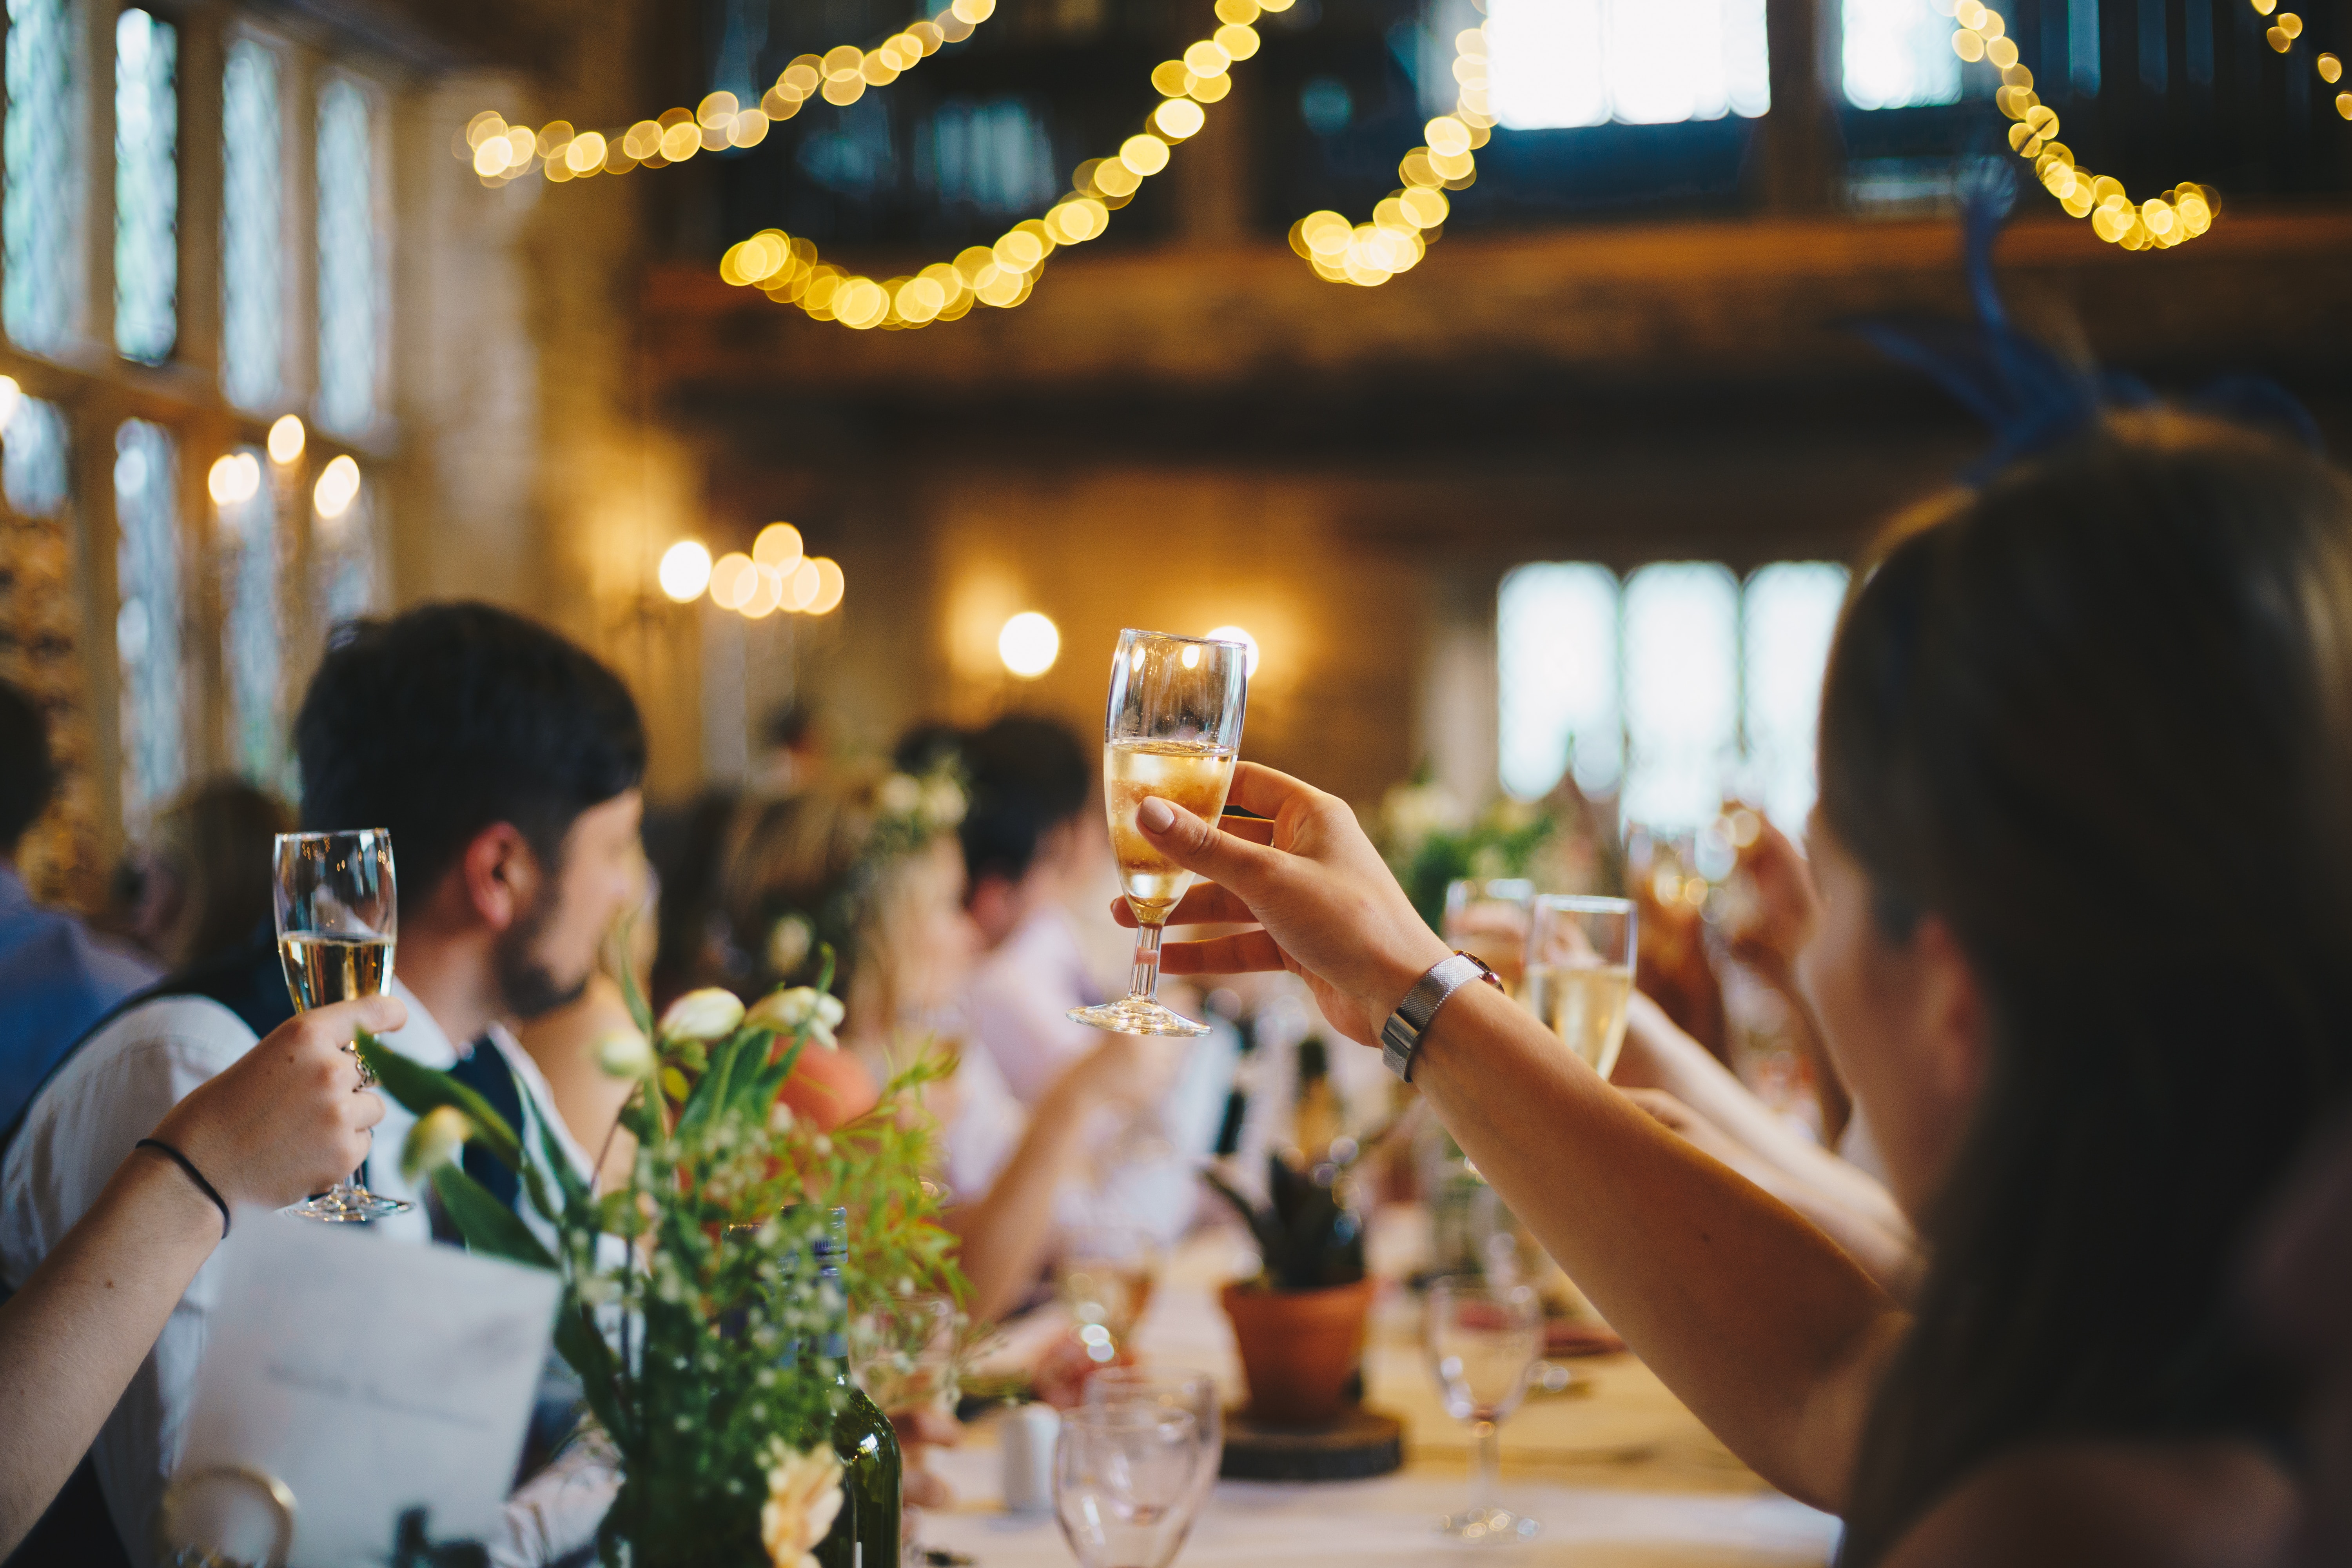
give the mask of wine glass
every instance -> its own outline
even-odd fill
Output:
[[[1485,962],[1515,997],[1524,994],[1523,971],[1531,904],[1537,894],[1536,884],[1528,879],[1457,879],[1447,886],[1442,935],[1449,944]]]
[[[386,991],[392,983],[397,923],[394,856],[389,830],[371,829],[277,835],[274,852],[276,930],[283,971],[298,1012]],[[369,1193],[357,1174],[288,1211],[323,1222],[359,1223],[411,1210],[413,1204]],[[360,1063],[360,1088],[373,1087],[374,1075]]]
[[[1166,1568],[1181,1549],[1202,1498],[1195,1478],[1201,1457],[1196,1424],[1191,1414],[1153,1404],[1129,1402],[1080,1407],[1065,1414],[1055,1452],[1053,1490],[1057,1522],[1082,1568]]]
[[[1528,1540],[1538,1531],[1539,1522],[1498,1507],[1493,1501],[1499,1450],[1499,1426],[1521,1402],[1544,1344],[1543,1321],[1536,1292],[1528,1286],[1493,1287],[1472,1280],[1452,1279],[1436,1282],[1430,1290],[1425,1324],[1425,1344],[1447,1413],[1472,1425],[1476,1454],[1470,1507],[1438,1521],[1441,1531],[1465,1541]]]
[[[1092,1361],[1108,1363],[1124,1348],[1149,1304],[1159,1267],[1159,1239],[1144,1226],[1108,1224],[1075,1227],[1055,1268],[1057,1293],[1078,1325],[1078,1335]]]
[[[1071,1019],[1116,1033],[1202,1037],[1210,1027],[1182,1016],[1155,999],[1164,923],[1194,879],[1146,841],[1136,823],[1136,810],[1146,797],[1162,798],[1214,825],[1222,813],[1236,761],[1245,707],[1247,647],[1244,644],[1129,629],[1122,631],[1112,668],[1105,731],[1106,803],[1111,840],[1126,896],[1139,923],[1130,994],[1118,1001],[1070,1010]]]
[[[1213,1377],[1200,1372],[1138,1366],[1111,1366],[1098,1371],[1086,1383],[1085,1402],[1089,1405],[1114,1405],[1135,1403],[1181,1411],[1192,1416],[1200,1451],[1194,1484],[1204,1500],[1216,1480],[1221,1464],[1223,1434],[1222,1402]]]
[[[1530,910],[1523,994],[1528,1006],[1578,1056],[1605,1079],[1612,1068],[1624,1037],[1635,962],[1637,916],[1630,900],[1544,894],[1534,899]]]

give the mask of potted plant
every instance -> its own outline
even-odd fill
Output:
[[[1256,1241],[1263,1262],[1258,1276],[1225,1286],[1220,1301],[1233,1325],[1250,1394],[1250,1415],[1264,1425],[1311,1428],[1330,1424],[1347,1405],[1360,1360],[1373,1285],[1366,1271],[1362,1219],[1344,1192],[1348,1163],[1328,1160],[1301,1170],[1279,1153],[1270,1156],[1267,1202],[1255,1204],[1214,1171],[1203,1173],[1212,1185],[1242,1215]]]

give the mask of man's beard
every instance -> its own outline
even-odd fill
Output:
[[[530,909],[499,938],[492,951],[494,975],[506,1011],[518,1019],[530,1020],[577,1000],[586,989],[593,973],[585,972],[570,984],[562,980],[533,952],[539,938],[552,917],[555,900],[544,891]]]

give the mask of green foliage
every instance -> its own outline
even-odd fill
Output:
[[[1366,1272],[1362,1218],[1345,1196],[1345,1165],[1327,1162],[1301,1172],[1277,1153],[1269,1157],[1268,1203],[1255,1204],[1212,1168],[1202,1172],[1212,1187],[1243,1216],[1257,1244],[1263,1262],[1262,1279],[1268,1289],[1286,1291],[1316,1289],[1361,1281]]]
[[[1461,808],[1443,786],[1428,781],[1425,769],[1412,784],[1391,789],[1382,804],[1377,835],[1385,859],[1419,912],[1433,930],[1443,931],[1447,886],[1456,879],[1473,878],[1484,879],[1528,876],[1559,826],[1554,815],[1507,801],[1498,802],[1474,816]]]

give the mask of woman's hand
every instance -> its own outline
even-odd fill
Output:
[[[396,1030],[407,1021],[405,1005],[394,996],[373,996],[330,1005],[299,1015],[263,1038],[233,1065],[184,1097],[156,1126],[152,1136],[179,1149],[230,1203],[280,1208],[331,1186],[362,1165],[371,1145],[370,1129],[382,1119],[385,1108],[376,1093],[361,1089],[357,1061],[345,1049],[360,1028],[381,1034]]]
[[[1152,796],[1140,805],[1135,820],[1147,840],[1171,860],[1203,878],[1171,915],[1171,925],[1247,923],[1259,929],[1164,946],[1161,967],[1169,973],[1226,973],[1286,969],[1307,979],[1327,1020],[1363,1045],[1376,1045],[1382,1022],[1420,976],[1451,951],[1418,915],[1345,803],[1272,769],[1244,761],[1236,766],[1229,803],[1271,819],[1269,824],[1226,819],[1237,831],[1219,831],[1174,804]],[[1122,925],[1137,924],[1123,899],[1113,910]]]

